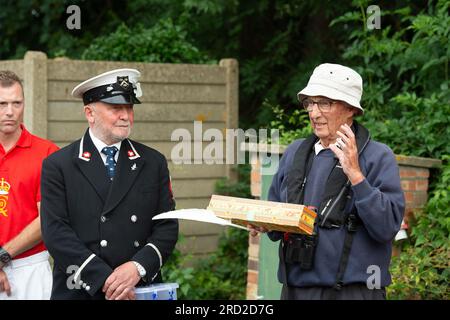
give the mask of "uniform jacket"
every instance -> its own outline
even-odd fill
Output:
[[[43,240],[54,260],[52,299],[103,299],[104,295],[101,290],[105,281],[115,268],[124,263],[133,260],[141,264],[146,270],[146,282],[161,282],[160,269],[173,250],[178,237],[178,222],[174,220],[151,220],[158,213],[174,210],[175,205],[172,194],[167,163],[163,155],[155,150],[125,138],[122,142],[117,163],[114,181],[109,181],[105,166],[87,131],[84,137],[48,157],[43,163],[41,183],[41,219]]]

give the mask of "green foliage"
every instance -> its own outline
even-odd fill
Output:
[[[162,272],[165,282],[176,282],[180,285],[178,298],[192,300],[215,299],[232,300],[245,299],[247,267],[247,253],[248,233],[240,229],[228,228],[220,237],[217,251],[205,258],[196,261],[191,255],[182,255],[179,250],[176,250],[163,267]]]
[[[156,62],[165,63],[165,62],[178,63],[204,63],[208,62],[208,58],[203,54],[187,40],[187,33],[180,25],[175,25],[171,19],[165,19],[160,21],[155,25],[149,29],[139,26],[132,29],[128,28],[125,24],[121,24],[115,32],[102,37],[97,38],[93,42],[82,54],[82,59],[93,60],[130,61]]]
[[[190,284],[191,282],[195,281],[194,276],[194,269],[187,266],[192,259],[192,255],[188,254],[183,255],[179,249],[175,248],[168,260],[164,264],[161,271],[163,282],[168,283],[179,283],[179,288],[177,292],[177,299],[190,299],[188,295],[191,289]],[[177,245],[182,244],[185,240],[184,236],[180,234]]]
[[[450,155],[444,157],[444,165],[441,177],[424,210],[419,216],[411,234],[411,243],[406,245],[401,255],[392,259],[391,270],[393,282],[388,289],[388,298],[393,299],[441,299],[446,300],[450,299],[450,290],[448,284],[450,280],[450,267],[449,263],[450,249]]]
[[[413,15],[409,6],[388,10],[383,8],[383,21],[395,21],[396,23],[382,25],[382,30],[367,30],[366,23],[365,9],[369,5],[368,1],[354,1],[356,10],[337,18],[331,22],[331,26],[344,24],[344,26],[351,27],[350,42],[343,53],[344,61],[359,71],[365,80],[362,104],[367,111],[361,120],[369,129],[374,139],[388,144],[396,153],[437,158],[450,153],[450,147],[446,142],[450,137],[450,100],[448,64],[450,57],[448,46],[450,39],[450,18],[448,11],[450,5],[448,1],[440,1],[430,5],[427,11],[422,11],[417,15]]]
[[[370,2],[363,0],[355,0],[352,10],[334,19],[329,25],[333,28],[339,26],[341,30],[349,30],[348,39],[342,54],[343,63],[357,70],[364,79],[364,93],[362,99],[362,104],[366,111],[360,122],[368,127],[374,139],[389,145],[395,153],[409,155],[437,158],[450,153],[450,147],[447,142],[450,137],[450,98],[448,65],[450,57],[448,46],[450,39],[450,18],[448,11],[450,5],[448,1],[440,1],[430,5],[427,11],[423,10],[416,14],[411,13],[415,8],[398,6],[391,9],[383,8],[382,13],[383,23],[380,30],[367,30],[366,25],[367,18],[365,12]],[[274,106],[272,127],[282,130],[282,143],[286,144],[299,137],[303,137],[309,133],[307,115],[302,113],[298,107],[293,110]],[[261,109],[267,109],[264,102]]]
[[[240,104],[246,107],[241,112],[243,119],[242,123],[244,127],[265,127],[272,119],[273,114],[264,108],[264,100],[275,101],[281,105],[288,112],[298,107],[295,95],[298,91],[300,84],[306,82],[313,67],[323,61],[333,61],[337,55],[339,42],[344,40],[340,31],[326,28],[326,24],[339,12],[344,12],[349,9],[345,2],[325,1],[327,2],[280,0],[278,1],[240,1],[237,11],[231,21],[234,33],[228,32],[232,42],[226,47],[237,56],[240,62],[241,88]],[[238,46],[236,51],[232,46]]]
[[[80,0],[19,0],[15,1],[2,1],[2,6],[0,12],[0,33],[2,40],[2,46],[0,46],[0,59],[16,58],[21,59],[27,50],[37,50],[46,52],[49,57],[65,55],[74,58],[79,58],[82,52],[96,36],[107,34],[121,23],[130,12],[123,2],[115,1],[93,0],[88,1]],[[70,15],[66,10],[71,5],[78,5],[81,10],[81,30],[69,30],[65,24]]]
[[[279,105],[271,106],[267,100],[263,104],[270,106],[275,116],[275,120],[272,120],[270,125],[272,129],[276,129],[280,130],[280,139],[279,143],[283,145],[287,145],[294,140],[301,138],[304,138],[310,135],[312,131],[308,115],[303,109],[298,108],[289,113],[282,109]]]
[[[369,128],[374,139],[388,144],[396,154],[402,154],[426,157],[439,158],[446,154],[450,154],[450,146],[447,141],[450,137],[450,103],[447,99],[448,93],[443,91],[439,91],[428,97],[419,97],[414,93],[400,93],[391,99],[391,106],[402,115],[397,117],[386,115],[376,114],[376,112],[369,111],[362,121]],[[372,116],[373,112],[377,115]]]
[[[251,196],[249,181],[250,181],[250,172],[251,168],[249,164],[245,165],[240,165],[234,170],[237,170],[238,180],[237,182],[224,178],[219,179],[216,183],[215,188],[216,193],[221,195],[241,197],[246,198],[250,198]]]

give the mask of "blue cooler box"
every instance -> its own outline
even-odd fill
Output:
[[[177,288],[179,287],[178,283],[159,283],[155,284],[152,284],[148,286],[135,288],[135,292],[136,300],[177,300]]]

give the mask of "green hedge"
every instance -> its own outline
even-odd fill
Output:
[[[450,250],[450,156],[446,155],[444,159],[444,166],[439,181],[431,194],[425,210],[418,215],[416,223],[410,236],[410,241],[406,243],[400,256],[394,257],[391,266],[391,271],[393,282],[387,291],[389,299],[450,299],[450,268],[449,264]]]
[[[179,284],[178,299],[183,300],[203,300],[207,299],[236,300],[240,300],[245,299],[247,266],[247,255],[248,233],[244,230],[232,228],[227,228],[220,238],[217,251],[206,258],[195,261],[191,255],[183,255],[177,249],[163,267],[162,272],[164,282],[175,282]],[[184,240],[180,239],[179,243]]]
[[[171,63],[206,63],[214,62],[197,49],[188,39],[186,30],[181,26],[173,23],[172,19],[163,19],[150,28],[146,28],[139,26],[132,28],[128,28],[125,24],[121,24],[113,33],[95,39],[89,47],[82,53],[82,59],[89,60],[133,61],[146,62]]]

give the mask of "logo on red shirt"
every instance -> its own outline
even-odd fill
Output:
[[[10,186],[10,185],[2,176],[0,183],[0,214],[6,217],[8,216],[6,207],[8,202],[8,197]]]

